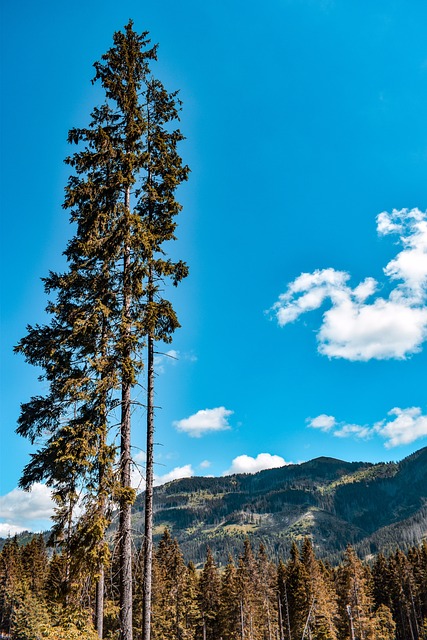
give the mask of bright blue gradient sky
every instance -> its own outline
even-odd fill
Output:
[[[0,534],[45,526],[50,507],[47,489],[37,486],[30,496],[14,489],[32,448],[14,433],[20,404],[42,390],[35,369],[11,352],[27,325],[45,321],[46,298],[39,278],[64,266],[62,252],[73,231],[61,206],[69,170],[62,161],[70,151],[66,142],[68,128],[87,125],[91,108],[103,100],[98,88],[91,85],[92,65],[111,45],[113,33],[132,18],[138,31],[148,30],[160,47],[155,72],[170,90],[179,89],[183,105],[181,128],[187,138],[180,151],[193,172],[178,196],[183,205],[172,256],[188,261],[191,276],[171,295],[183,325],[171,347],[180,359],[159,358],[157,386],[157,482],[184,475],[247,471],[326,455],[351,460],[398,460],[427,444],[426,246],[427,174],[427,3],[420,0],[271,0],[265,3],[224,1],[143,3],[132,0],[61,3],[3,3],[1,43],[2,129],[1,183],[2,193],[1,267],[2,271]],[[144,414],[134,415],[135,446],[143,448]],[[405,209],[409,211],[376,219],[380,212]],[[143,454],[135,448],[137,462]]]

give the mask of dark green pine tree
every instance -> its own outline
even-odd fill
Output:
[[[162,640],[166,638],[173,640],[178,640],[185,638],[187,629],[186,613],[187,571],[180,548],[176,540],[171,537],[170,532],[166,529],[159,543],[155,557],[155,568],[153,572],[155,597],[153,599],[152,635],[155,640]]]
[[[287,582],[288,578],[286,565],[281,558],[277,567],[278,611],[278,624],[279,640],[292,640],[292,635],[290,621],[289,601],[288,594],[288,586]]]
[[[45,597],[45,589],[49,568],[48,556],[45,542],[42,534],[38,534],[31,539],[22,549],[21,555],[22,559],[23,571],[32,594],[41,599]]]
[[[0,629],[4,630],[10,633],[12,626],[13,612],[18,605],[23,593],[25,586],[25,581],[23,576],[23,572],[21,551],[15,535],[14,539],[9,537],[0,553]]]
[[[289,621],[288,629],[290,630],[289,635],[293,638],[298,638],[302,637],[310,610],[311,603],[307,591],[307,572],[302,562],[299,550],[295,542],[293,542],[290,553],[290,558],[286,565],[286,594],[282,592],[281,596],[282,602],[286,607],[286,616]]]
[[[239,586],[236,568],[233,559],[230,554],[228,561],[221,579],[221,594],[219,615],[220,631],[220,636],[225,640],[241,640],[241,609],[239,595]]]
[[[184,590],[183,589],[184,612],[184,624],[185,632],[184,637],[188,640],[193,640],[197,637],[197,632],[200,627],[201,617],[198,600],[198,577],[196,569],[193,563],[191,561],[186,568]]]
[[[399,630],[398,635],[402,638],[407,638],[411,640],[417,640],[420,634],[421,616],[417,594],[417,585],[412,568],[407,556],[401,550],[397,550],[389,559],[390,590],[392,603],[393,616],[398,624]]]
[[[240,556],[237,571],[237,578],[239,590],[240,622],[242,639],[257,640],[262,637],[261,626],[261,621],[263,617],[264,601],[264,595],[260,580],[257,563],[253,553],[250,541],[247,537],[244,542],[244,548],[243,552]]]
[[[201,619],[202,629],[202,636],[203,640],[214,640],[220,636],[219,629],[220,588],[220,579],[217,567],[210,548],[208,546],[207,551],[206,560],[202,571],[200,575],[198,593],[198,599],[202,620]]]
[[[391,602],[391,598],[390,587],[391,583],[390,579],[388,562],[383,553],[379,553],[374,562],[372,569],[372,592],[376,606],[384,605],[390,608]]]
[[[278,618],[277,579],[276,581],[277,570],[270,561],[267,555],[264,545],[261,542],[256,559],[258,571],[260,590],[260,594],[262,598],[262,603],[260,623],[260,630],[262,637],[271,640],[276,637],[276,633]]]

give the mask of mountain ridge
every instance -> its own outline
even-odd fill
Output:
[[[293,540],[298,541],[307,535],[311,537],[320,557],[336,561],[349,543],[355,546],[360,555],[367,557],[379,551],[389,551],[419,543],[427,534],[427,446],[397,462],[348,462],[327,456],[321,456],[302,463],[260,471],[254,474],[238,474],[212,478],[200,476],[175,480],[155,489],[154,502],[154,521],[156,538],[167,526],[178,540],[186,558],[195,562],[202,562],[208,544],[211,548],[218,562],[225,563],[228,553],[237,555],[246,536],[256,544],[262,542],[272,557],[286,556]],[[142,532],[144,492],[137,497],[134,509],[133,524],[135,530]]]
[[[209,545],[218,563],[225,564],[229,553],[237,557],[241,551],[244,538],[248,537],[255,546],[262,542],[271,558],[286,557],[293,541],[299,542],[306,536],[310,536],[318,555],[334,563],[339,562],[346,547],[351,543],[361,557],[367,558],[380,551],[387,553],[399,548],[404,550],[427,538],[427,446],[396,462],[349,462],[328,456],[321,456],[305,462],[257,472],[216,477],[197,476],[175,480],[154,489],[154,533],[156,542],[167,527],[178,541],[186,559],[199,564],[203,562]],[[136,545],[143,539],[144,491],[137,496],[132,515]],[[29,534],[24,532],[21,539],[26,540]],[[109,534],[114,535],[114,524]],[[5,542],[0,538],[0,549]]]

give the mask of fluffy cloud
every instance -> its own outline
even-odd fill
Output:
[[[333,435],[340,438],[353,437],[360,439],[370,439],[374,432],[373,428],[367,426],[363,426],[355,424],[342,424],[338,429],[334,431]]]
[[[256,458],[246,455],[240,455],[233,459],[231,467],[222,474],[225,475],[230,475],[240,473],[255,473],[262,470],[273,468],[281,467],[287,464],[284,459],[280,456],[267,453],[259,453]]]
[[[385,447],[389,448],[404,444],[409,444],[420,438],[427,436],[427,416],[422,414],[421,408],[417,407],[402,409],[395,407],[388,414],[391,418],[375,425],[375,431],[382,437],[386,439]]]
[[[208,433],[227,430],[231,428],[228,422],[228,417],[232,415],[233,411],[229,410],[224,407],[217,407],[219,408],[201,410],[189,417],[175,422],[173,424],[178,431],[184,432],[193,437],[200,437]]]
[[[0,523],[0,537],[3,538],[11,537],[24,531],[29,530],[29,528],[11,524],[7,523]]]
[[[314,419],[307,419],[308,426],[314,428],[319,428],[324,431],[329,431],[336,437],[342,438],[351,437],[359,439],[369,439],[375,436],[379,436],[385,440],[384,447],[389,448],[401,445],[409,444],[419,439],[427,436],[427,415],[423,415],[422,410],[418,407],[414,407],[403,409],[397,407],[388,412],[389,417],[378,422],[373,425],[364,425],[350,424],[343,422],[337,422],[333,416],[329,416],[321,415]]]
[[[353,288],[349,284],[350,277],[348,273],[330,268],[302,274],[291,283],[270,310],[281,326],[297,320],[303,313],[320,308],[328,299],[332,306],[323,315],[321,326],[317,334],[319,352],[330,357],[338,357],[353,361],[366,361],[372,359],[403,359],[421,350],[422,344],[427,338],[427,213],[416,209],[403,209],[380,213],[377,218],[377,230],[380,235],[398,234],[402,250],[384,267],[384,273],[392,287],[389,297],[374,297],[379,287],[377,281],[370,276]]]
[[[141,491],[145,489],[145,469],[146,455],[145,451],[139,451],[133,455],[132,461],[131,474],[131,486],[138,491]]]
[[[155,486],[159,486],[180,478],[188,478],[194,476],[194,471],[190,463],[183,466],[175,468],[169,472],[161,476],[155,476],[154,482]]]
[[[0,523],[0,532],[13,534],[24,530],[43,530],[49,528],[51,524],[49,521],[53,513],[54,507],[51,496],[51,490],[43,484],[39,483],[35,483],[29,492],[16,488],[4,496],[0,496],[0,520],[5,521]]]
[[[205,460],[201,462],[199,466],[202,469],[206,469],[210,467],[211,466],[211,462],[209,460]]]
[[[145,490],[145,468],[146,456],[145,452],[141,451],[133,456],[133,462],[131,476],[131,484],[138,492]],[[176,479],[190,477],[194,476],[194,471],[190,463],[180,467],[176,467],[163,475],[154,474],[154,485],[159,486]]]
[[[308,426],[314,428],[319,429],[326,432],[331,430],[335,426],[336,422],[334,417],[329,415],[322,414],[313,419],[307,419]]]

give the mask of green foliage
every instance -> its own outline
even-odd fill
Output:
[[[375,614],[374,619],[374,634],[375,640],[394,640],[396,631],[396,624],[393,619],[392,614],[389,608],[385,605],[381,604],[378,608]]]
[[[388,557],[379,557],[371,567],[361,562],[352,548],[348,548],[343,561],[334,569],[319,561],[310,540],[305,538],[300,548],[293,544],[290,557],[276,564],[271,561],[262,546],[254,553],[249,541],[244,544],[236,566],[231,556],[225,567],[218,568],[211,552],[207,551],[204,566],[198,572],[191,563],[185,564],[177,541],[166,530],[155,553],[152,634],[156,640],[198,640],[220,638],[224,640],[266,640],[270,638],[302,638],[316,640],[351,640],[351,623],[355,637],[367,640],[406,640],[410,638],[425,639],[427,624],[426,583],[424,577],[427,544],[411,548],[406,554],[399,551]],[[59,595],[66,565],[62,557],[54,554],[47,562],[48,572],[43,572],[35,594],[30,588],[30,576],[22,569],[32,549],[42,548],[39,535],[20,548],[15,539],[10,539],[0,553],[0,630],[11,631],[13,640],[50,640],[95,639],[90,598],[77,602],[72,591],[68,595],[70,605],[63,607],[63,596]],[[114,562],[107,567],[108,574],[104,622],[104,638],[114,640],[118,639],[117,570]],[[388,584],[389,605],[385,605],[376,584]],[[141,597],[136,589],[135,606],[140,607]],[[140,618],[136,617],[135,634],[139,633]],[[136,570],[135,579],[140,581],[140,574]],[[6,581],[5,566],[9,568]],[[89,594],[93,592],[88,584]]]
[[[13,637],[17,640],[39,640],[50,636],[51,624],[50,617],[45,603],[42,599],[31,593],[27,587],[23,592],[15,605],[12,616],[12,621]]]
[[[220,636],[219,629],[220,588],[220,578],[218,570],[210,548],[208,546],[205,564],[201,573],[198,585],[198,606],[201,613],[201,624],[206,640],[213,640]]]

